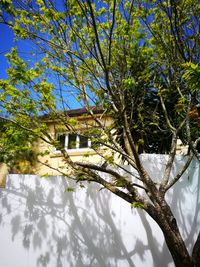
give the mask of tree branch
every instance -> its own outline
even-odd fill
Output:
[[[180,171],[173,179],[174,180],[171,180],[169,184],[165,186],[164,191],[165,189],[165,192],[169,190],[182,176],[189,166],[193,158],[193,154],[191,153],[183,167],[182,167]]]
[[[172,131],[173,132],[177,130],[172,126],[172,125],[169,119],[167,111],[165,105],[164,100],[161,94],[159,95],[160,97],[160,99],[162,107],[164,114],[167,124]]]
[[[121,182],[122,180],[123,186],[121,187],[124,187],[128,189],[131,193],[136,193],[135,190],[133,190],[132,186],[141,188],[142,189],[146,191],[147,191],[147,188],[146,188],[141,185],[134,183],[133,183],[125,178],[125,177],[121,175],[117,172],[107,167],[108,166],[104,167],[103,165],[101,166],[90,163],[76,162],[77,165],[86,168],[95,170],[109,174],[115,178],[117,180]],[[115,185],[114,183],[113,185]]]
[[[197,238],[197,239],[193,248],[192,255],[195,265],[195,266],[199,266],[200,260],[200,231]]]
[[[116,4],[116,0],[114,0],[113,3],[113,7],[112,20],[112,24],[110,28],[109,41],[108,57],[108,64],[110,67],[111,60],[111,56],[112,40],[112,36],[115,23],[115,18]]]

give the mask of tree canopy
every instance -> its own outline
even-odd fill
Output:
[[[1,118],[7,120],[10,127],[31,137],[26,139],[28,144],[31,138],[39,138],[52,145],[59,146],[54,137],[50,136],[43,115],[48,114],[49,118],[60,121],[62,131],[75,132],[74,121],[65,115],[72,102],[84,107],[97,123],[98,128],[88,130],[84,134],[90,137],[94,144],[100,143],[112,151],[111,156],[100,155],[107,164],[102,166],[71,161],[67,151],[61,150],[66,163],[72,166],[76,177],[96,182],[131,203],[136,203],[141,207],[158,223],[162,230],[176,266],[197,266],[200,243],[199,237],[193,251],[193,258],[189,254],[181,237],[177,226],[173,224],[173,215],[165,199],[166,192],[179,180],[194,156],[199,159],[198,151],[200,130],[199,123],[199,78],[200,40],[199,36],[200,24],[199,17],[200,11],[199,0],[182,0],[174,1],[158,0],[128,1],[124,0],[102,1],[81,0],[55,1],[50,0],[20,1],[3,0],[1,4],[1,22],[12,29],[17,39],[28,40],[32,46],[28,60],[20,55],[16,46],[7,56],[10,66],[7,71],[8,79],[0,81]],[[169,158],[158,187],[152,178],[146,173],[140,160],[139,153],[169,153]],[[176,177],[171,178],[170,173],[176,153],[178,140],[189,147],[187,161]],[[131,182],[117,172],[114,168],[120,168],[112,156],[115,152],[128,164],[137,170],[139,184]],[[91,106],[96,106],[113,119],[113,124],[107,128],[94,114]],[[139,188],[146,192],[146,197],[141,196]],[[101,173],[108,174],[108,181],[102,177]],[[7,154],[14,149],[6,146]],[[1,132],[1,136],[5,137],[5,131]],[[19,150],[23,146],[17,142]]]

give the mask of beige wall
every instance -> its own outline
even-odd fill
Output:
[[[0,163],[0,187],[4,187],[6,182],[6,177],[8,173],[8,168],[6,164],[4,163]]]
[[[36,174],[43,175],[57,175],[61,174],[59,171],[66,173],[70,172],[69,166],[67,165],[62,156],[61,152],[55,150],[54,146],[48,144],[43,141],[39,141],[37,145],[37,151],[42,152],[48,151],[48,155],[40,156],[39,158],[40,164],[37,164],[36,169]],[[78,149],[72,149],[67,151],[72,161],[99,163],[100,164],[106,161],[97,153],[108,155],[111,153],[106,149],[102,147],[97,152],[90,148]],[[97,127],[97,123],[92,118],[87,116],[82,117],[74,118],[78,120],[77,125],[74,126],[76,130],[82,130],[87,129],[93,127]],[[53,122],[48,122],[49,128],[49,134],[55,139],[55,133],[57,129],[59,129],[60,125]],[[112,123],[111,119],[107,117],[102,119],[97,115],[107,127]],[[47,165],[51,166],[50,169]]]
[[[60,171],[69,174],[70,170],[69,166],[67,165],[59,151],[56,151],[54,147],[45,143],[40,141],[37,145],[40,152],[48,151],[49,154],[39,158],[43,164],[38,164],[36,169],[36,173],[40,175],[61,175]],[[100,147],[99,154],[93,150],[91,148],[85,149],[75,149],[67,151],[72,161],[87,162],[103,164],[106,160],[98,154],[109,156],[112,153],[107,149]],[[77,118],[78,122],[76,126],[75,125],[76,129],[81,130],[87,129],[89,127],[95,127],[97,126],[94,120],[89,117],[84,116]],[[177,154],[187,154],[187,148],[178,140],[177,149]],[[59,128],[59,124],[56,124],[52,122],[49,122],[49,132],[53,138],[55,135],[55,129]],[[111,126],[112,122],[111,118],[107,117],[103,117],[102,122],[107,126]],[[119,156],[116,152],[114,155],[115,162],[120,164],[120,160]],[[47,164],[53,168],[49,168],[46,164]]]
[[[54,146],[44,142],[40,140],[35,145],[37,152],[41,153],[48,152],[48,154],[39,157],[40,163],[37,163],[34,169],[34,171],[32,166],[29,167],[33,170],[29,173],[34,173],[40,175],[60,175],[63,173],[68,174],[70,173],[70,169],[68,165],[64,160],[62,156],[61,152],[55,150]],[[101,147],[97,152],[90,148],[84,149],[73,149],[67,151],[72,161],[87,162],[103,164],[106,160],[98,154],[109,156],[112,154],[108,149]],[[77,124],[75,126],[76,129],[81,131],[82,130],[93,127],[97,127],[97,125],[92,117],[86,116],[82,116],[75,118],[71,118],[77,120]],[[4,163],[0,163],[0,186],[4,186],[5,182],[6,175],[8,174],[8,169]],[[51,137],[55,138],[55,132],[60,128],[60,124],[51,121],[47,122],[49,131],[48,132],[51,136]],[[111,118],[107,117],[100,118],[100,115],[95,115],[107,126],[111,126],[112,122]],[[187,150],[185,146],[183,146],[179,141],[178,145],[177,154],[185,154]],[[114,155],[115,162],[121,163],[119,157],[116,152]]]

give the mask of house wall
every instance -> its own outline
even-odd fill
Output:
[[[63,159],[62,154],[55,150],[55,147],[44,142],[44,141],[40,140],[36,145],[37,151],[42,152],[48,151],[49,153],[38,158],[42,162],[36,165],[35,169],[35,173],[39,175],[58,175],[62,174],[59,171],[66,173],[69,173],[69,168],[68,170],[66,163]],[[107,156],[111,155],[111,151],[110,151],[104,147],[101,147],[98,152],[91,149],[75,149],[67,151],[72,161],[82,161],[103,164],[105,160],[98,154],[101,154]],[[97,124],[91,116],[83,116],[79,116],[71,119],[78,121],[77,122],[74,127],[77,132],[89,129],[87,128],[97,127]],[[47,121],[49,132],[48,132],[54,139],[56,131],[59,131],[61,124],[50,121],[48,123]],[[177,154],[184,155],[188,154],[188,146],[183,145],[179,139],[177,145]],[[111,126],[113,121],[111,117],[104,116],[97,114],[98,119],[102,121],[103,124],[107,127]],[[113,156],[116,163],[120,164],[120,158],[118,153],[113,153],[112,157]],[[50,169],[47,165],[51,166]]]
[[[7,179],[6,188],[0,189],[0,249],[1,253],[0,266],[5,267],[80,267],[84,266],[99,267],[173,267],[174,265],[166,247],[161,231],[151,218],[141,210],[131,208],[129,204],[105,190],[100,190],[95,184],[85,184],[85,188],[78,186],[61,177],[42,178],[31,175],[9,175]],[[190,252],[200,226],[200,168],[198,162],[193,161],[188,170],[181,179],[168,193],[167,197],[180,226],[182,235]],[[147,169],[156,181],[159,181],[167,156],[151,155],[141,155]],[[184,161],[184,157],[178,156],[172,170],[173,174],[177,172]],[[76,192],[66,192],[69,187],[76,187]]]
[[[36,162],[33,167],[28,161],[20,162],[19,166],[20,168],[15,172],[24,173],[32,173],[45,176],[52,175],[60,175],[64,173],[69,175],[70,169],[64,160],[61,153],[55,150],[55,147],[45,142],[40,139],[33,146],[36,151],[40,153],[49,152],[39,157],[40,164]],[[102,164],[105,162],[105,159],[100,156],[99,154],[106,156],[111,156],[111,151],[110,151],[104,147],[100,147],[98,152],[91,149],[78,149],[68,150],[68,153],[72,161],[81,161]],[[74,124],[74,128],[77,132],[81,132],[82,130],[86,130],[90,128],[97,127],[97,124],[94,119],[90,116],[84,114],[74,117],[67,117],[63,119],[68,120],[73,120]],[[46,123],[48,126],[48,133],[52,138],[56,139],[56,132],[63,131],[59,128],[66,129],[66,127],[60,123],[46,119]],[[3,187],[5,184],[5,179],[6,175],[9,171],[5,164],[0,163],[0,187]],[[112,118],[101,114],[94,114],[100,121],[101,119],[102,124],[108,127],[112,125]],[[179,139],[177,150],[177,154],[187,154],[188,148],[182,144]],[[120,158],[117,152],[112,154],[116,163],[120,164]]]
[[[4,187],[6,182],[6,176],[8,173],[8,168],[6,164],[4,163],[0,163],[0,187]]]
[[[39,175],[60,175],[59,169],[62,172],[69,173],[69,169],[66,168],[67,165],[63,159],[62,154],[58,151],[56,151],[54,146],[44,142],[41,140],[36,144],[37,152],[43,152],[48,151],[48,154],[39,157],[41,164],[37,164],[36,168],[35,173]],[[103,163],[105,160],[97,153],[102,153],[105,155],[110,155],[110,151],[104,147],[100,147],[98,152],[97,152],[90,148],[80,149],[72,149],[67,151],[72,161],[80,161],[96,163]],[[91,117],[87,116],[81,116],[73,119],[77,120],[77,124],[74,127],[77,133],[88,129],[88,128],[97,127],[97,123]],[[62,124],[55,124],[55,122],[48,122],[49,133],[53,139],[57,130],[59,133],[59,129]],[[107,117],[103,117],[101,120],[106,127],[110,126],[112,122],[111,118]],[[115,157],[116,161],[120,161],[118,156],[115,152]],[[99,118],[100,120],[100,115],[97,115]],[[51,166],[50,169],[47,165]],[[68,134],[67,130],[65,133]]]

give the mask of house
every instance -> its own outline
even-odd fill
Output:
[[[0,166],[0,185],[4,186],[5,182],[5,176],[9,173],[19,173],[45,175],[60,175],[68,173],[68,166],[64,160],[60,149],[65,149],[72,161],[84,161],[86,162],[91,161],[94,163],[101,163],[105,161],[101,155],[109,154],[106,148],[99,145],[94,148],[94,143],[89,137],[91,131],[97,132],[99,128],[97,121],[102,123],[106,127],[112,124],[112,120],[109,116],[105,115],[103,110],[92,106],[90,115],[85,108],[70,110],[60,113],[59,112],[55,115],[50,114],[42,116],[38,119],[46,126],[46,135],[44,132],[44,138],[47,142],[39,138],[33,145],[32,143],[33,150],[38,156],[39,162],[36,162],[30,166],[30,162],[25,160],[16,163],[18,165],[13,167],[11,171],[3,162]]]
[[[40,175],[63,175],[69,172],[69,166],[66,162],[61,151],[63,149],[65,150],[72,161],[85,162],[89,162],[103,164],[112,157],[116,162],[120,163],[120,158],[117,153],[111,154],[111,151],[101,144],[94,144],[94,140],[90,139],[91,133],[94,137],[96,132],[98,135],[100,130],[99,122],[100,123],[107,128],[110,127],[112,133],[112,118],[105,114],[103,110],[92,106],[91,110],[91,114],[84,108],[75,109],[56,114],[56,116],[45,115],[40,118],[41,120],[47,127],[46,138],[47,142],[40,139],[33,145],[34,151],[39,154],[38,158],[39,162],[35,162],[34,166],[30,166],[28,162],[20,162],[20,172],[25,173],[34,173]],[[0,164],[0,185],[5,185],[5,177],[9,171],[5,164]],[[179,141],[177,148],[177,154],[186,154],[189,149]],[[102,132],[100,138],[104,138]]]
[[[49,144],[41,140],[37,144],[37,152],[42,155],[38,157],[40,163],[36,165],[36,173],[40,175],[60,175],[68,171],[68,166],[63,158],[63,155],[61,151],[64,148],[72,161],[80,161],[97,163],[101,164],[105,161],[104,157],[109,155],[110,152],[104,147],[100,145],[94,145],[94,141],[89,138],[91,135],[91,131],[94,133],[99,131],[99,127],[98,122],[105,126],[111,126],[112,122],[111,118],[109,116],[105,115],[102,109],[97,109],[96,107],[92,107],[91,111],[92,115],[88,113],[86,109],[84,108],[69,110],[59,115],[56,120],[53,119],[48,116],[43,117],[43,118],[48,126],[49,132],[50,137],[52,138]]]

